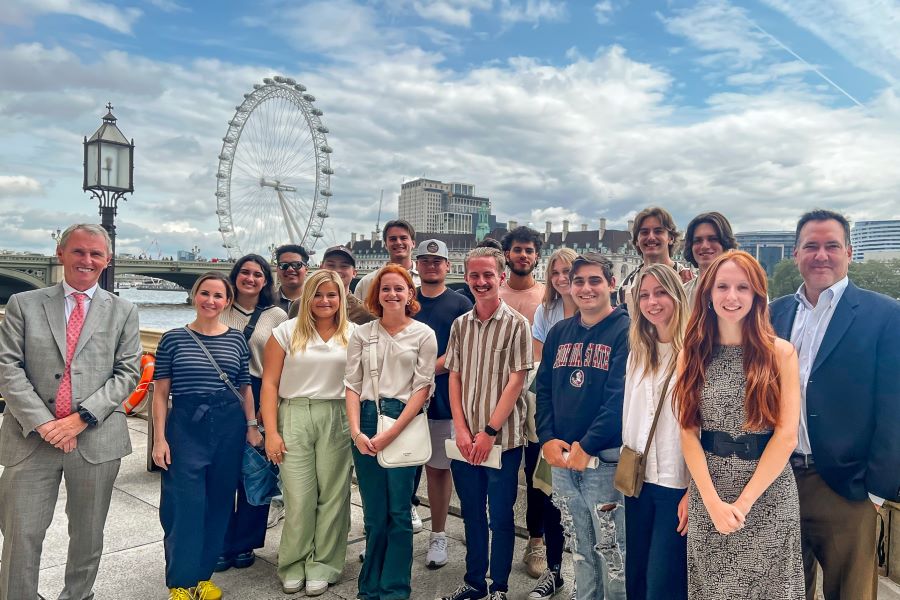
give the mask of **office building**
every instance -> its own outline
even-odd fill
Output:
[[[775,266],[784,259],[791,259],[793,255],[795,236],[795,231],[752,231],[736,233],[735,237],[740,249],[749,253],[755,257],[764,268],[770,278],[774,273]]]
[[[859,221],[854,224],[851,230],[851,243],[853,251],[853,260],[861,262],[868,260],[885,260],[894,257],[900,250],[900,220],[878,220],[876,221]]]

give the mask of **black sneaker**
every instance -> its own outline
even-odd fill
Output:
[[[541,576],[533,589],[528,596],[529,600],[546,600],[553,597],[557,593],[563,589],[564,582],[559,573],[547,568]]]
[[[508,597],[506,592],[497,591],[490,593],[489,600],[508,600]]]
[[[486,600],[487,596],[485,592],[481,592],[472,587],[467,584],[462,584],[455,589],[450,595],[441,597],[435,600]]]

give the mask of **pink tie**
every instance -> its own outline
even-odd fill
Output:
[[[80,334],[84,324],[85,313],[84,308],[85,294],[81,292],[74,292],[73,294],[76,304],[68,320],[66,331],[66,359],[65,370],[57,393],[55,414],[57,418],[64,418],[72,413],[71,362],[73,358]]]

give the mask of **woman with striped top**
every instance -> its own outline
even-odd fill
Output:
[[[366,298],[366,306],[378,319],[358,327],[349,339],[345,380],[347,414],[360,493],[362,497],[366,538],[366,554],[358,581],[358,598],[362,600],[405,600],[411,595],[412,531],[410,500],[414,485],[416,467],[384,468],[377,463],[376,453],[387,447],[422,409],[432,390],[437,349],[436,335],[429,326],[412,318],[419,310],[414,284],[407,270],[400,265],[388,264],[377,272]],[[378,392],[382,413],[397,420],[391,428],[376,434],[377,418],[375,388],[370,373],[373,367],[379,372]],[[371,365],[369,357],[373,337],[377,338],[375,348],[377,365]]]
[[[262,375],[263,350],[275,327],[287,320],[287,314],[274,303],[274,280],[271,267],[261,255],[249,254],[237,260],[229,275],[229,279],[235,290],[235,301],[220,316],[221,323],[242,332],[249,345],[250,355],[249,368],[255,413],[259,412]],[[231,567],[244,568],[251,566],[255,560],[254,550],[264,546],[269,509],[269,505],[253,506],[248,503],[242,482],[238,487],[237,497],[226,536],[224,548],[216,566],[216,572],[224,571]]]
[[[152,456],[155,464],[163,470],[161,481],[160,520],[163,527],[167,585],[170,589],[170,600],[218,600],[223,594],[210,580],[222,548],[240,476],[244,442],[259,445],[262,441],[256,423],[250,387],[248,346],[241,333],[221,323],[220,317],[233,301],[234,290],[222,274],[211,272],[200,276],[190,292],[197,317],[188,326],[165,332],[157,349],[153,403],[154,436]],[[238,397],[222,378],[207,351],[231,383],[240,390]],[[171,392],[172,409],[167,408]]]
[[[307,596],[321,595],[339,578],[344,566],[350,517],[350,441],[345,410],[343,377],[346,368],[348,339],[356,326],[347,319],[347,294],[339,276],[334,271],[320,270],[306,280],[300,298],[293,304],[299,307],[298,316],[276,327],[265,346],[261,413],[266,429],[266,452],[270,460],[279,465],[284,494],[285,518],[278,555],[278,573],[285,593],[297,593],[304,587]]]

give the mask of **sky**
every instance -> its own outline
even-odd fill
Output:
[[[215,193],[222,141],[237,107],[263,78],[280,75],[304,84],[324,115],[333,174],[327,218],[316,248],[349,241],[351,232],[371,235],[378,219],[380,191],[385,190],[381,224],[396,214],[400,183],[419,177],[474,184],[476,194],[489,197],[498,220],[560,227],[564,219],[596,229],[602,216],[610,228],[624,228],[629,218],[648,204],[667,207],[682,228],[699,211],[721,210],[738,231],[792,229],[800,213],[816,206],[840,210],[854,220],[900,218],[900,2],[889,0],[345,0],[259,0],[255,2],[163,0],[4,0],[0,27],[0,249],[52,252],[51,232],[75,222],[98,222],[97,202],[82,190],[83,137],[97,130],[110,101],[122,132],[135,142],[135,193],[119,204],[117,251],[168,255],[197,246],[205,257],[224,257]],[[261,206],[239,218],[272,221],[274,244],[287,240],[274,205]]]

